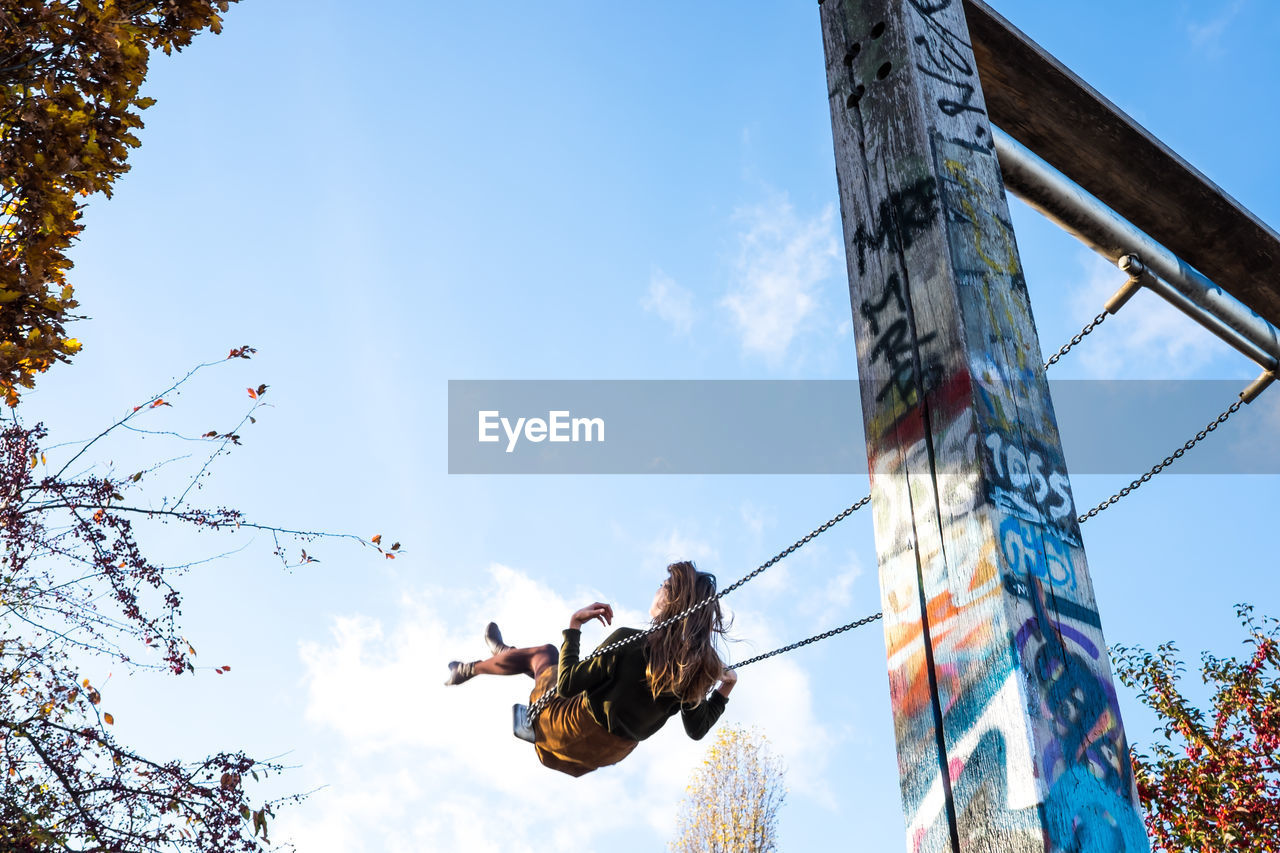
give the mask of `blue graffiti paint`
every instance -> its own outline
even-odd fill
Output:
[[[1049,853],[1147,853],[1150,849],[1143,824],[1132,804],[1084,766],[1075,766],[1063,773],[1055,782],[1044,804],[1045,820],[1052,843]]]
[[[1016,575],[1028,575],[1046,582],[1057,588],[1074,590],[1076,586],[1076,577],[1068,546],[1058,537],[1040,526],[1016,517],[1005,517],[1000,526],[999,535],[1000,546],[1008,567]]]

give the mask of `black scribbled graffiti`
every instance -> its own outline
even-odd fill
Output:
[[[1101,625],[1100,618],[1096,610],[1081,605],[1067,598],[1060,598],[1055,601],[1055,612],[1059,618],[1065,618],[1100,629]],[[1006,591],[1026,601],[1033,601],[1035,595],[1030,584],[1030,580],[1016,575],[1006,571],[1003,575],[1003,584]]]
[[[861,316],[866,320],[875,339],[869,357],[871,364],[883,361],[891,371],[890,379],[877,391],[876,402],[882,402],[895,388],[903,401],[914,399],[912,395],[922,390],[916,376],[914,351],[925,346],[936,338],[936,333],[930,333],[919,338],[913,346],[906,314],[907,309],[899,275],[895,272],[888,276],[884,288],[876,300],[863,300],[860,307]],[[934,379],[941,376],[941,368],[928,359],[925,373]],[[886,324],[884,314],[895,318]]]
[[[860,313],[868,322],[873,335],[880,335],[882,331],[879,316],[889,308],[891,299],[898,311],[905,314],[906,306],[901,290],[900,278],[896,272],[890,274],[884,288],[876,301],[864,300],[860,306]]]
[[[940,97],[937,102],[939,108],[946,116],[953,117],[965,112],[985,114],[985,110],[973,104],[976,87],[968,81],[974,78],[975,70],[968,58],[972,51],[972,46],[959,35],[949,29],[934,17],[937,13],[951,7],[951,0],[927,3],[922,0],[909,0],[910,4],[926,25],[933,37],[917,36],[913,41],[922,48],[928,62],[917,62],[917,68],[925,74],[957,89],[959,93],[959,99]]]
[[[939,212],[937,187],[933,177],[925,177],[907,187],[892,191],[887,198],[881,200],[870,227],[865,222],[859,225],[853,239],[857,256],[859,276],[865,274],[867,250],[879,251],[886,247],[896,252],[910,248],[914,238],[934,224]]]

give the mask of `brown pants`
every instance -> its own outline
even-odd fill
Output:
[[[587,706],[585,693],[570,697],[555,696],[541,712],[533,724],[535,735],[535,747],[539,760],[547,767],[578,777],[599,768],[617,763],[630,754],[639,742],[612,734],[593,719]],[[538,674],[530,699],[531,704],[556,684],[557,666],[548,666]]]

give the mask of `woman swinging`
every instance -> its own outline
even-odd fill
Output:
[[[558,693],[534,720],[535,750],[543,765],[577,777],[598,768],[617,763],[679,711],[687,735],[700,740],[720,717],[738,676],[725,667],[714,646],[715,635],[724,635],[723,616],[717,601],[642,639],[586,661],[579,660],[580,626],[594,618],[609,626],[614,615],[609,604],[596,602],[573,613],[558,651],[554,645],[520,648],[505,645],[495,623],[488,624],[485,637],[493,656],[469,663],[451,662],[447,685],[457,685],[479,674],[507,675],[526,674],[535,679],[530,705],[553,686]],[[649,613],[655,625],[716,594],[714,575],[696,570],[692,562],[684,561],[668,565],[668,577],[657,590]],[[603,642],[602,647],[641,632],[631,628],[618,628]],[[718,680],[716,692],[706,696]]]

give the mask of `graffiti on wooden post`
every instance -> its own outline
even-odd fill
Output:
[[[860,313],[867,322],[874,339],[869,356],[870,364],[884,363],[889,369],[889,379],[877,389],[876,402],[883,402],[892,390],[897,392],[897,400],[910,407],[919,401],[924,377],[916,376],[916,354],[937,337],[931,333],[913,339],[900,277],[897,272],[890,272],[883,290],[875,302],[868,300],[862,303]],[[940,369],[935,362],[930,361],[925,369],[928,378],[937,379]]]
[[[995,850],[1029,853],[1144,853],[1147,849],[1085,556],[1014,235],[989,134],[980,84],[960,0],[862,0],[821,7],[859,362],[884,610],[884,623],[902,797],[912,853]]]
[[[915,237],[933,226],[938,212],[938,197],[936,184],[932,177],[924,177],[908,186],[890,191],[886,198],[881,199],[869,223],[859,223],[853,239],[860,275],[865,275],[867,253],[885,250],[896,253],[910,248]]]
[[[953,30],[947,22],[939,19],[938,13],[950,8],[952,0],[935,0],[929,3],[922,0],[909,0],[910,5],[926,26],[925,34],[916,36],[913,42],[921,48],[916,66],[921,72],[955,90],[957,94],[951,97],[939,96],[936,101],[939,110],[951,118],[966,112],[985,115],[985,109],[974,103],[976,92],[976,72],[972,58],[972,49],[965,38]]]

